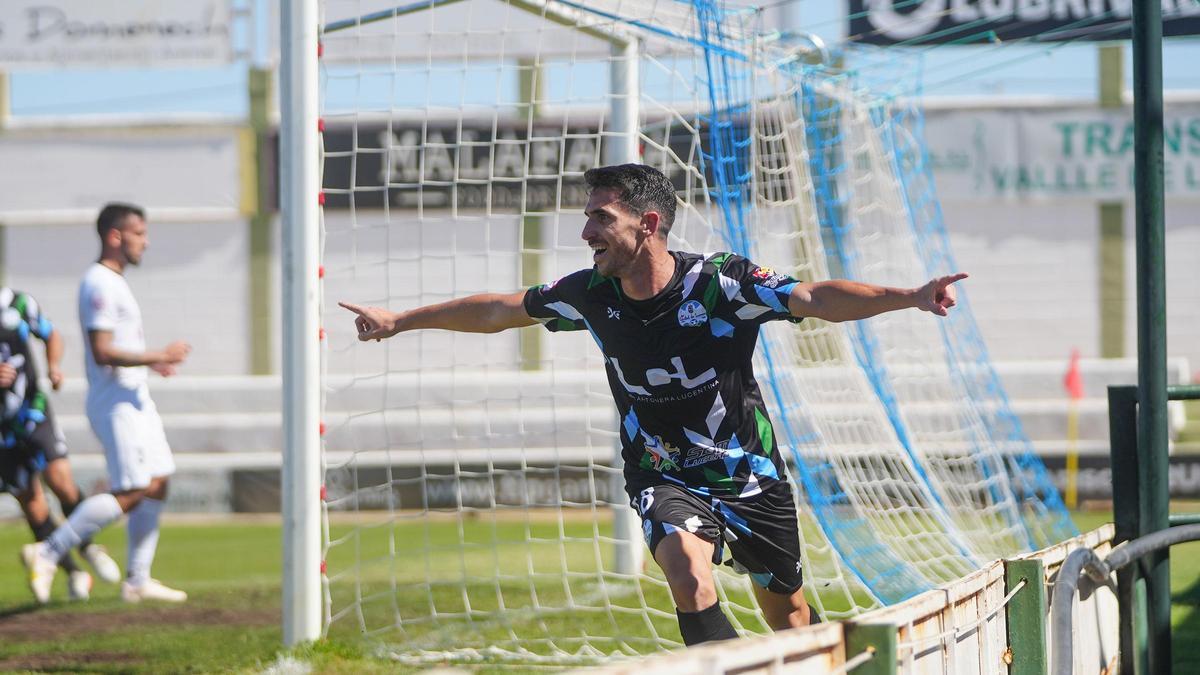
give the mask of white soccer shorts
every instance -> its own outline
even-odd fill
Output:
[[[174,474],[175,466],[165,435],[161,419],[153,402],[148,396],[141,396],[137,402],[127,400],[116,402],[103,411],[89,411],[89,423],[104,447],[109,476],[110,490],[118,492],[149,487],[152,478]]]

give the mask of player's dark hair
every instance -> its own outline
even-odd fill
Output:
[[[648,211],[656,211],[660,216],[659,232],[665,240],[673,224],[676,208],[675,190],[670,180],[660,171],[650,166],[639,164],[623,164],[595,168],[585,171],[584,178],[590,193],[598,189],[614,189],[618,191],[618,200],[625,206],[640,216]]]
[[[101,210],[97,218],[97,231],[102,240],[110,229],[118,228],[127,216],[134,215],[144,219],[146,214],[143,208],[129,203],[113,202],[105,205]]]

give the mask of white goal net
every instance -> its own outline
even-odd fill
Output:
[[[330,635],[367,634],[402,661],[492,661],[550,665],[641,654],[681,645],[669,593],[643,542],[622,486],[616,418],[601,357],[586,333],[549,334],[537,327],[491,335],[430,331],[404,334],[380,343],[360,343],[338,300],[403,309],[476,293],[516,291],[591,266],[583,240],[584,171],[597,165],[639,162],[658,167],[675,183],[680,204],[670,243],[674,250],[737,252],[806,281],[845,275],[893,285],[913,285],[936,270],[913,241],[931,236],[923,204],[914,209],[911,146],[895,143],[896,130],[913,131],[894,97],[878,95],[847,69],[815,64],[762,31],[760,11],[706,1],[427,0],[404,6],[361,0],[324,1],[320,86],[323,148],[324,381],[325,629]],[[891,321],[766,327],[755,367],[798,493],[808,601],[827,619],[851,616],[964,576],[986,561],[1030,546],[1047,516],[1044,489],[1014,457],[1027,449],[996,441],[995,406],[965,404],[967,374],[981,370],[928,314]],[[716,576],[723,607],[742,633],[767,632],[746,578],[721,569]]]

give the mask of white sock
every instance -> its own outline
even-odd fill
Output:
[[[159,518],[164,505],[163,501],[144,497],[135,508],[130,511],[127,524],[128,544],[127,578],[133,585],[138,585],[150,578],[150,573],[159,537]]]
[[[57,561],[82,542],[86,540],[90,541],[100,530],[119,519],[122,514],[120,505],[114,496],[108,493],[100,493],[87,498],[78,505],[67,520],[54,531],[45,541],[43,551],[48,552],[50,557]]]

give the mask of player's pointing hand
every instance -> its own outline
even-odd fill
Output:
[[[968,277],[967,273],[957,273],[951,275],[935,278],[920,288],[917,294],[917,308],[923,311],[928,311],[940,316],[948,316],[948,310],[956,305],[956,292],[952,284]]]
[[[359,341],[379,340],[393,336],[399,331],[396,319],[396,314],[385,309],[377,307],[365,307],[345,302],[338,302],[340,306],[356,314],[355,321]]]

